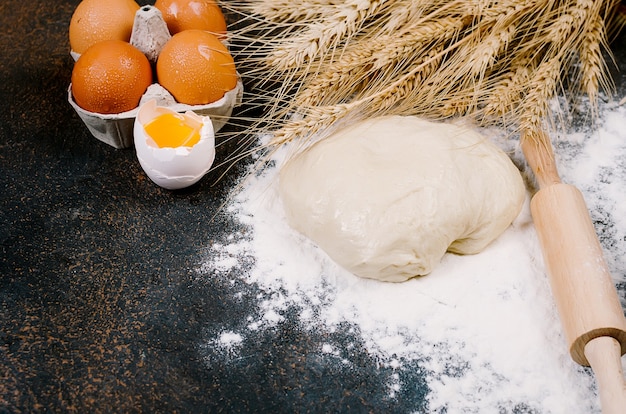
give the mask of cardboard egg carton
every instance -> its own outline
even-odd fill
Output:
[[[116,114],[103,114],[91,112],[83,109],[77,105],[73,98],[71,83],[68,88],[68,101],[75,110],[90,132],[95,138],[116,148],[128,148],[133,146],[133,126],[140,105],[151,99],[156,99],[158,106],[166,106],[177,112],[185,112],[190,110],[202,116],[209,116],[212,120],[215,131],[219,130],[225,125],[232,113],[233,108],[241,104],[243,95],[243,85],[240,79],[235,88],[225,94],[223,98],[215,102],[204,105],[190,105],[178,103],[172,95],[158,83],[153,83],[146,91],[142,97],[138,107],[132,110]],[[130,43],[144,53],[151,63],[155,63],[162,48],[171,37],[160,11],[153,6],[143,6],[136,12]],[[75,61],[81,56],[77,52],[69,51]]]

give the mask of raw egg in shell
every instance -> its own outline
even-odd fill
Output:
[[[215,136],[213,124],[210,118],[206,116],[200,116],[193,112],[178,113],[166,107],[157,106],[156,100],[150,100],[140,106],[134,125],[134,140],[137,157],[141,166],[150,179],[159,186],[170,190],[181,189],[192,185],[200,180],[209,170],[213,163],[215,156]]]

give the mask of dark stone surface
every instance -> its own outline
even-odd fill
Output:
[[[73,62],[70,57],[67,31],[71,15],[79,1],[5,0],[0,3],[1,34],[0,39],[0,173],[2,177],[0,203],[0,413],[43,412],[389,412],[421,408],[426,390],[416,362],[401,374],[413,386],[390,401],[384,383],[390,374],[361,346],[358,332],[338,331],[331,333],[303,329],[287,311],[285,321],[247,341],[237,362],[211,357],[211,347],[198,348],[208,333],[245,324],[243,316],[258,313],[255,286],[208,278],[198,281],[196,269],[205,245],[238,230],[226,215],[216,213],[243,168],[233,168],[224,179],[216,181],[224,169],[212,173],[190,189],[171,193],[152,184],[141,170],[133,150],[116,150],[92,137],[65,99]],[[354,363],[349,368],[310,350],[329,340],[356,343],[349,356]],[[218,157],[224,158],[232,148],[225,144],[218,148]],[[235,292],[243,292],[242,299],[233,300]]]

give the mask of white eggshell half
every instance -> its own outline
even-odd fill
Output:
[[[144,126],[154,118],[165,113],[176,113],[169,108],[157,106],[155,99],[142,104],[139,110],[134,125],[134,141],[137,157],[142,168],[151,180],[158,185],[169,190],[181,189],[192,185],[199,181],[210,169],[215,158],[215,134],[211,119],[206,116],[199,116],[190,110],[183,115],[201,124],[200,139],[198,143],[191,147],[184,146],[175,148],[160,148],[155,142],[145,131]]]

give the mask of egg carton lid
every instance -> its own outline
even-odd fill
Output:
[[[241,105],[243,96],[243,84],[240,78],[235,88],[228,92],[218,101],[203,105],[191,105],[179,103],[173,97],[164,87],[157,83],[150,85],[142,97],[137,108],[125,112],[114,114],[104,114],[87,111],[76,104],[73,98],[71,83],[68,88],[68,101],[77,113],[92,135],[99,140],[119,149],[132,147],[134,145],[133,128],[139,106],[148,100],[155,99],[158,105],[167,107],[177,112],[193,111],[199,115],[211,117],[215,132],[219,131],[226,123],[232,114],[234,107]]]

